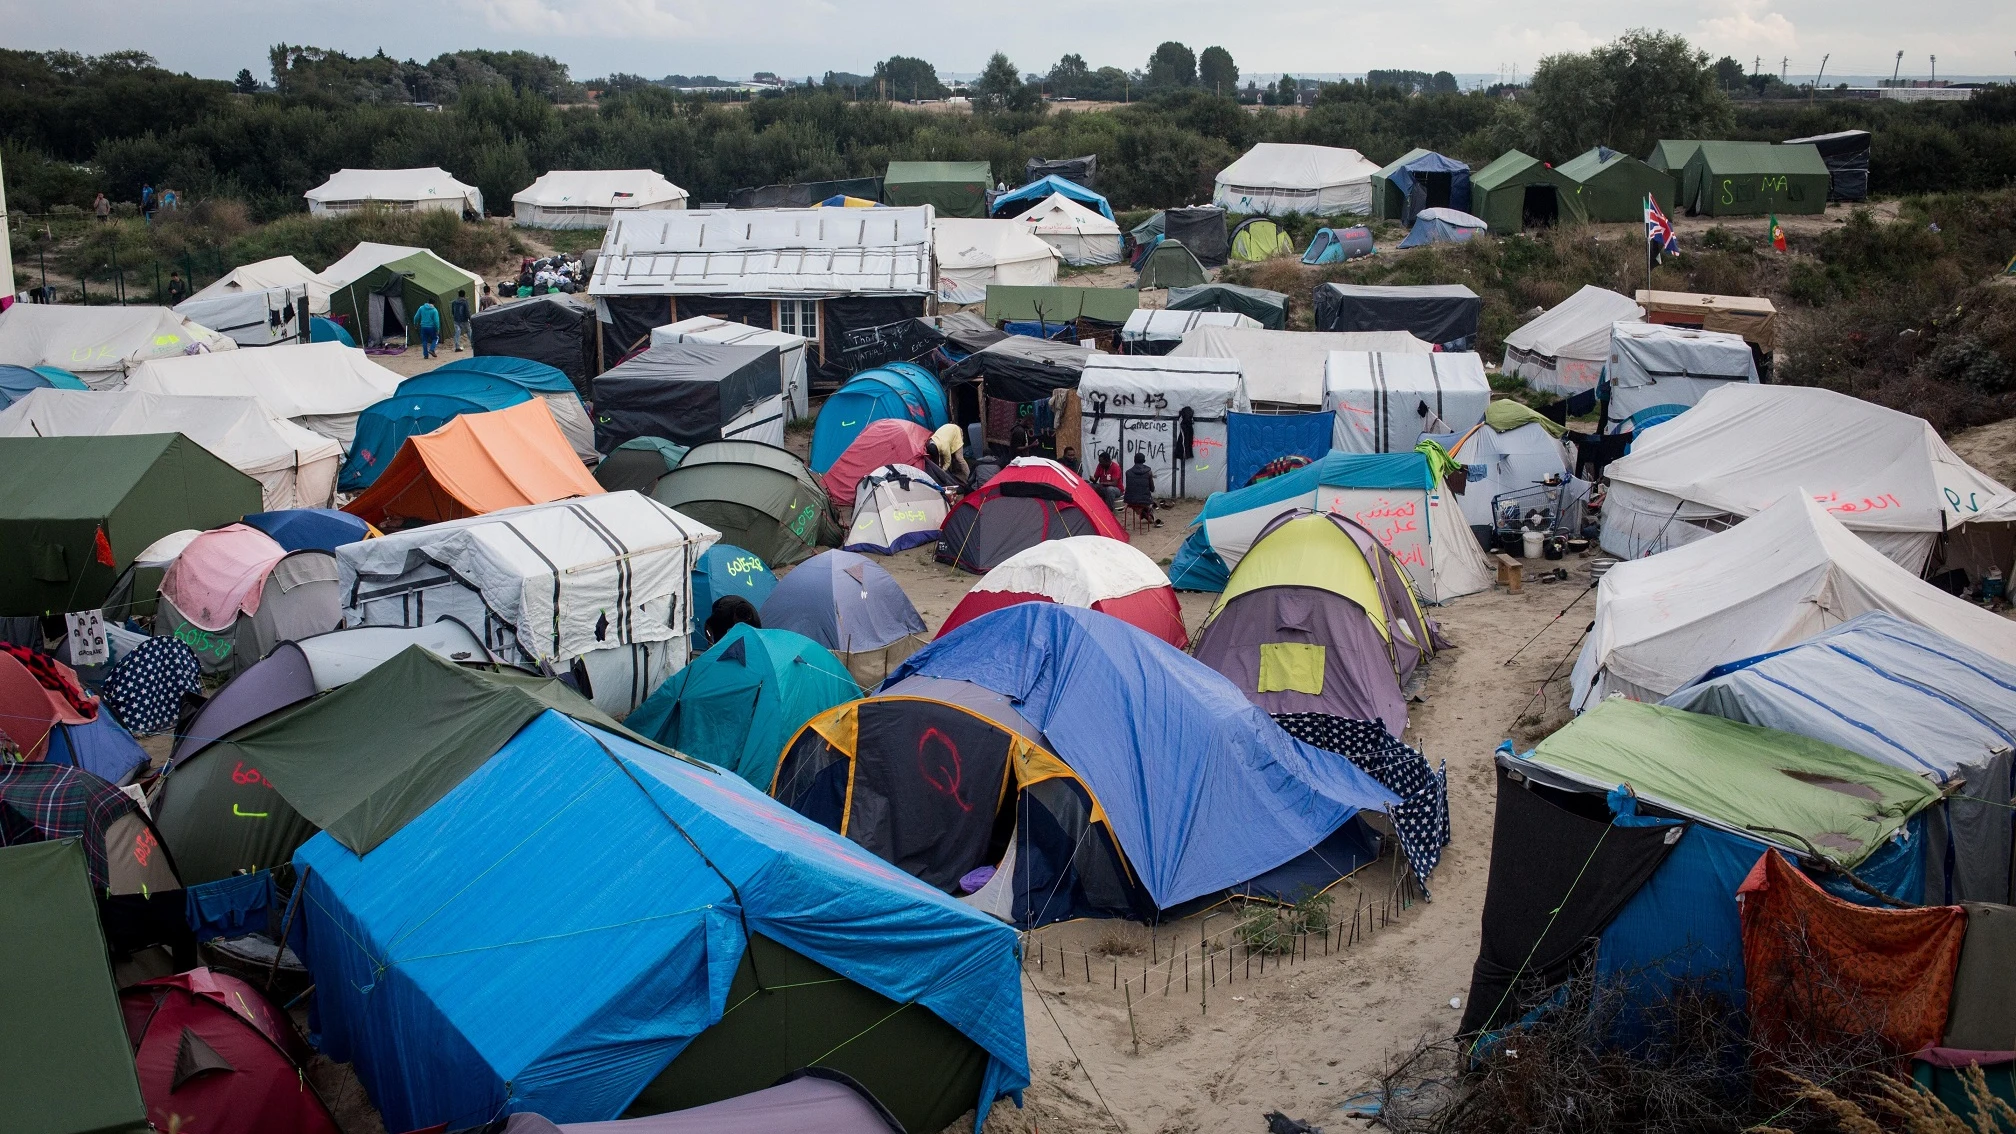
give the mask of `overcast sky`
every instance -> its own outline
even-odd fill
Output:
[[[1523,76],[1543,54],[1588,48],[1636,25],[1676,30],[1706,50],[1750,62],[1761,55],[1770,72],[1788,55],[1792,75],[1811,74],[1829,52],[1828,76],[1889,75],[1899,49],[1905,75],[1924,77],[1936,53],[1940,76],[2016,74],[2016,3],[2000,0],[1653,0],[1634,4],[1581,0],[1428,0],[1386,5],[1280,0],[1226,4],[1219,0],[1026,0],[1008,5],[938,0],[759,0],[749,4],[712,0],[293,0],[0,0],[8,47],[100,52],[125,48],[148,50],[169,68],[225,79],[244,67],[267,79],[266,49],[282,41],[423,60],[457,48],[526,49],[558,57],[581,79],[622,71],[656,77],[672,73],[741,77],[762,69],[797,78],[830,70],[868,72],[876,60],[897,53],[920,56],[947,72],[977,72],[993,50],[1006,51],[1024,71],[1044,71],[1064,52],[1080,52],[1090,64],[1138,68],[1162,39],[1229,48],[1243,72],[1355,73],[1376,67],[1490,74],[1516,65]]]

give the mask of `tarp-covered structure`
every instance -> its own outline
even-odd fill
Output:
[[[976,574],[985,574],[1019,552],[1047,540],[1093,534],[1127,542],[1127,534],[1107,502],[1081,476],[1058,463],[1039,457],[1018,457],[990,481],[965,496],[946,518],[936,552],[937,560]]]
[[[81,306],[16,303],[0,314],[0,364],[31,368],[54,367],[73,374],[92,389],[117,389],[133,369],[148,361],[194,354],[236,351],[237,342],[163,307]]]
[[[1279,331],[1285,328],[1289,298],[1286,294],[1261,288],[1219,283],[1171,289],[1167,298],[1166,309],[1174,311],[1215,311],[1241,314],[1258,322],[1262,328]]]
[[[942,371],[942,378],[947,385],[977,381],[983,383],[987,397],[1016,403],[1047,400],[1053,390],[1077,387],[1086,366],[1099,352],[1076,343],[1014,335],[970,355]]]
[[[1582,187],[1581,199],[1589,221],[1601,223],[1642,222],[1646,198],[1650,196],[1663,211],[1670,212],[1677,204],[1678,183],[1675,177],[1624,153],[1599,145],[1560,165],[1557,172]]]
[[[481,215],[484,211],[484,199],[480,188],[462,182],[438,166],[401,169],[342,169],[303,194],[313,216],[338,215],[378,208],[397,211],[440,210],[460,215],[466,211]]]
[[[809,417],[809,381],[807,371],[807,350],[811,340],[801,335],[705,316],[697,316],[652,329],[651,344],[689,342],[704,342],[734,345],[775,347],[779,353],[780,374],[790,418]]]
[[[1392,352],[1332,351],[1324,362],[1323,408],[1333,415],[1332,450],[1360,453],[1393,453],[1413,451],[1424,433],[1464,432],[1482,422],[1492,393],[1480,357],[1470,352]]]
[[[593,382],[596,447],[604,453],[637,436],[657,436],[688,446],[714,440],[747,440],[781,445],[787,411],[784,400],[780,351],[775,346],[690,341],[652,344],[647,350],[599,375]]]
[[[230,338],[241,347],[259,347],[310,340],[311,310],[307,285],[280,287],[187,299],[173,307],[174,312],[192,322]]]
[[[164,395],[246,397],[257,398],[270,412],[349,447],[354,436],[357,417],[364,409],[394,394],[401,380],[395,373],[370,359],[361,349],[325,342],[155,360],[134,367],[125,386],[129,390]]]
[[[1220,311],[1173,311],[1162,309],[1140,309],[1130,315],[1119,336],[1125,350],[1132,356],[1168,354],[1189,333],[1202,326],[1261,328],[1257,321],[1240,313]]]
[[[1895,563],[1844,526],[1816,500],[1790,492],[1782,500],[1730,528],[1647,558],[1619,564],[1604,576],[1598,588],[1595,619],[1573,672],[1574,706],[1587,709],[1613,692],[1644,700],[1663,698],[1720,665],[1786,647],[1867,611],[1880,610],[1937,631],[1993,657],[2016,662],[2016,623],[1943,592]]]
[[[985,319],[991,323],[1038,321],[1047,324],[1085,321],[1119,327],[1139,305],[1139,292],[1133,288],[1060,286],[1047,287],[994,286],[989,288],[984,313]]]
[[[1034,179],[1017,188],[994,196],[990,206],[991,215],[998,217],[1012,217],[1054,197],[1061,197],[1082,209],[1094,212],[1109,222],[1114,220],[1113,210],[1105,197],[1082,184],[1063,176],[1051,174]]]
[[[776,184],[732,190],[728,195],[726,208],[744,210],[784,208],[810,208],[836,195],[880,202],[882,195],[882,179],[878,177]]]
[[[1788,494],[1802,493],[1895,562],[1917,575],[1935,561],[1981,574],[1991,565],[2010,566],[2003,539],[2011,490],[1964,463],[1924,419],[1832,391],[1808,387],[1723,383],[1685,413],[1636,439],[1630,454],[1606,467],[1611,486],[1604,509],[1603,547],[1615,555],[1634,558],[1704,538],[1733,519],[1756,514]]]
[[[0,652],[0,735],[12,742],[20,760],[79,767],[111,783],[122,784],[148,764],[149,757],[100,699],[87,692],[73,669],[53,657],[32,670],[13,654]]]
[[[1373,174],[1369,180],[1372,193],[1371,214],[1378,219],[1394,220],[1411,225],[1422,211],[1433,208],[1452,209],[1468,213],[1471,208],[1471,172],[1467,164],[1424,148],[1414,148]]]
[[[1334,332],[1404,331],[1425,342],[1454,350],[1466,349],[1476,334],[1483,300],[1465,285],[1354,285],[1327,282],[1318,286],[1314,294],[1315,330]]]
[[[1182,243],[1202,266],[1208,269],[1224,266],[1229,256],[1230,231],[1226,210],[1216,206],[1192,206],[1165,210],[1163,216],[1164,240]]]
[[[1864,201],[1868,196],[1871,132],[1864,130],[1845,130],[1825,134],[1784,140],[1784,145],[1812,145],[1820,154],[1830,173],[1829,201]]]
[[[1060,256],[1057,250],[1018,221],[941,217],[933,223],[933,246],[937,269],[937,295],[942,303],[983,304],[990,285],[1045,286],[1055,284]]]
[[[211,299],[236,294],[263,292],[274,289],[283,289],[296,294],[306,287],[311,313],[319,315],[327,313],[329,297],[335,282],[320,273],[314,272],[293,255],[283,255],[232,268],[216,280],[191,294],[190,301]]]
[[[1051,602],[1097,610],[1129,623],[1181,650],[1189,646],[1189,638],[1176,594],[1155,562],[1133,546],[1097,534],[1048,540],[1020,551],[986,573],[947,615],[936,636],[941,637],[988,612],[1021,602]]]
[[[1823,214],[1832,188],[1832,173],[1816,146],[1732,141],[1706,141],[1699,144],[1678,175],[1681,183],[1679,202],[1689,213],[1707,215]]]
[[[1157,496],[1201,499],[1226,486],[1226,429],[1228,414],[1248,412],[1250,405],[1237,359],[1175,358],[1144,355],[1098,355],[1089,360],[1080,379],[1080,453],[1091,457],[1112,450],[1123,469],[1131,468],[1138,452],[1155,474]]]
[[[1157,639],[1096,611],[1053,603],[1022,603],[985,615],[911,656],[882,695],[814,717],[780,763],[775,795],[941,890],[969,893],[971,904],[1025,928],[1075,916],[1149,917],[1193,899],[1232,890],[1302,896],[1324,889],[1361,861],[1350,854],[1323,855],[1362,809],[1382,810],[1398,799],[1346,761],[1326,758],[1284,732],[1218,674]],[[955,744],[963,773],[951,779],[949,763]],[[920,741],[931,762],[918,765]]]
[[[1619,322],[1637,322],[1645,313],[1634,300],[1595,285],[1585,285],[1574,294],[1506,336],[1501,372],[1518,376],[1532,387],[1564,397],[1594,389],[1609,357],[1612,326]]]
[[[593,307],[567,294],[551,293],[500,304],[474,314],[470,323],[471,352],[476,356],[508,356],[544,364],[565,373],[577,393],[586,396],[590,379],[595,372],[596,321]]]
[[[1432,345],[1402,331],[1331,333],[1220,327],[1205,325],[1197,327],[1169,352],[1169,357],[1229,358],[1238,360],[1254,406],[1275,411],[1314,411],[1322,408],[1324,371],[1329,354],[1335,351],[1372,351],[1388,353],[1429,353]]]
[[[1494,412],[1498,406],[1520,404],[1501,400],[1487,407],[1484,421],[1461,435],[1436,439],[1465,471],[1465,491],[1456,498],[1466,521],[1487,545],[1495,531],[1518,529],[1526,512],[1541,506],[1553,506],[1556,496],[1550,485],[1567,484],[1570,488],[1558,498],[1571,506],[1572,516],[1555,516],[1554,530],[1579,531],[1579,505],[1587,501],[1591,486],[1573,477],[1574,448],[1559,437],[1563,430],[1537,415]]]
[[[92,437],[0,437],[0,615],[22,616],[56,614],[99,607],[111,595],[120,576],[148,546],[169,533],[230,523],[263,507],[260,483],[179,433]],[[151,592],[134,597],[151,603]]]
[[[605,492],[570,448],[543,399],[533,399],[499,410],[459,414],[431,432],[406,436],[385,468],[344,510],[375,526],[386,527],[390,521],[432,523],[462,519],[500,510]]]
[[[928,630],[899,583],[883,567],[855,552],[832,550],[822,552],[782,577],[760,609],[765,627],[795,631],[833,652],[863,689],[876,687],[900,661],[922,645]]]
[[[1059,177],[1089,189],[1096,188],[1098,163],[1097,154],[1089,154],[1080,157],[1056,159],[1031,157],[1025,163],[1024,175],[1025,183],[1032,183],[1051,176]]]
[[[608,712],[625,714],[686,660],[686,638],[690,625],[690,573],[699,555],[720,539],[720,533],[645,496],[626,491],[534,505],[394,533],[337,549],[346,623],[351,626],[415,626],[453,617],[477,633],[497,659],[537,671],[543,665],[563,673],[576,664],[579,687]]]
[[[245,397],[203,397],[154,394],[131,390],[87,391],[44,389],[33,392],[0,412],[0,436],[83,437],[181,433],[260,484],[262,504],[268,509],[326,506],[333,500],[342,448],[334,441],[274,415],[256,399]]]
[[[359,416],[356,434],[345,462],[340,487],[348,493],[368,488],[389,466],[407,438],[435,431],[461,414],[497,411],[537,399],[550,411],[577,458],[589,463],[599,459],[587,413],[566,374],[550,366],[515,357],[492,356],[461,359],[403,381],[393,396],[368,408]]]
[[[529,186],[513,195],[514,219],[517,225],[558,229],[589,229],[606,227],[617,212],[684,209],[689,194],[654,169],[591,170],[557,170],[544,173]]]
[[[931,206],[940,217],[983,218],[987,216],[987,196],[994,184],[989,164],[984,161],[891,161],[882,179],[882,201],[892,206]]]
[[[1583,186],[1539,159],[1512,149],[1472,175],[1472,207],[1467,211],[1485,220],[1493,233],[1509,234],[1563,222],[1586,222],[1588,218]]]
[[[1045,198],[1012,219],[1054,249],[1063,262],[1072,265],[1102,265],[1119,263],[1122,256],[1122,237],[1119,227],[1109,216],[1093,210],[1061,193],[1055,193]]]
[[[769,568],[795,564],[813,555],[818,547],[836,545],[841,536],[825,489],[801,459],[786,449],[745,440],[711,442],[696,446],[651,491],[652,498],[719,531],[722,541],[752,552]]]
[[[1633,298],[1646,310],[1646,321],[1656,324],[1739,334],[1759,351],[1759,371],[1767,369],[1775,346],[1777,328],[1775,307],[1769,298],[1698,293],[1654,291],[1639,289]]]
[[[1382,171],[1356,150],[1304,144],[1260,142],[1216,175],[1213,202],[1230,213],[1280,215],[1297,213],[1328,217],[1346,214],[1369,215],[1373,207],[1371,178]]]
[[[1670,419],[1696,404],[1711,391],[1732,383],[1758,383],[1759,375],[1754,353],[1739,334],[1636,322],[1619,322],[1611,328],[1609,354],[1600,391],[1602,431],[1632,433]]]

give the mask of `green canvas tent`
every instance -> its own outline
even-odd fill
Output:
[[[113,436],[0,438],[0,616],[35,616],[93,609],[105,603],[122,573],[154,540],[183,529],[207,529],[262,510],[261,484],[179,433]],[[149,579],[135,579],[132,613],[150,612],[159,571],[148,570]]]
[[[1220,283],[1170,289],[1167,310],[1232,312],[1249,316],[1271,331],[1285,329],[1289,298],[1286,294],[1264,289]]]
[[[1599,791],[1627,783],[1640,799],[1749,837],[1765,839],[1804,852],[1801,839],[1838,864],[1851,869],[1878,850],[1916,814],[1940,800],[1939,786],[1911,772],[1811,738],[1663,706],[1620,699],[1605,700],[1538,744],[1528,759]]]
[[[0,1016],[11,1039],[5,1059],[0,1059],[0,1127],[12,1134],[118,1134],[151,1131],[117,994],[82,843],[74,838],[0,848],[0,925],[5,925],[9,958],[0,971]]]
[[[814,554],[817,547],[838,547],[842,533],[832,515],[827,493],[802,460],[788,450],[755,441],[725,440],[696,445],[651,491],[652,498],[721,532],[721,543],[746,549],[772,568],[797,563]]]
[[[1163,238],[1149,253],[1142,263],[1137,284],[1138,288],[1174,288],[1198,286],[1208,282],[1208,277],[1200,261],[1179,239]]]
[[[432,303],[438,309],[445,338],[451,314],[451,305],[458,291],[467,292],[472,312],[477,302],[468,274],[427,250],[384,264],[330,293],[330,316],[349,316],[351,333],[366,347],[387,341],[419,343],[418,331],[410,325],[413,315],[423,303]]]
[[[1512,234],[1529,227],[1549,225],[1561,221],[1584,221],[1588,219],[1580,185],[1538,159],[1513,149],[1472,175],[1472,213],[1487,222],[1491,233]]]
[[[1675,177],[1621,152],[1597,146],[1558,167],[1558,173],[1581,186],[1584,205],[1590,221],[1606,223],[1642,222],[1644,198],[1650,193],[1664,210],[1671,211],[1677,203],[1678,183]]]
[[[1677,177],[1704,142],[1700,140],[1659,140],[1645,162],[1654,169]]]
[[[1681,173],[1681,204],[1694,214],[1710,215],[1823,214],[1833,178],[1817,148],[1811,144],[1787,145],[1758,142],[1702,142]]]
[[[822,645],[796,632],[738,624],[713,646],[667,681],[625,721],[630,728],[669,747],[735,772],[762,791],[768,792],[781,754],[804,723],[828,709],[864,695],[840,659]]]
[[[993,324],[1011,321],[1071,322],[1081,319],[1121,326],[1139,306],[1139,293],[1136,289],[1027,285],[989,285],[984,310],[984,319]]]
[[[994,185],[989,163],[982,161],[895,161],[888,165],[883,181],[883,202],[893,206],[931,205],[941,217],[987,218],[987,194]]]
[[[214,881],[237,873],[285,865],[302,843],[321,829],[360,854],[368,852],[482,765],[529,721],[548,708],[601,728],[637,738],[556,678],[460,665],[414,645],[346,686],[244,726],[171,766],[155,796],[152,815],[188,884]]]

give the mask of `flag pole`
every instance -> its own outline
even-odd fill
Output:
[[[1650,242],[1651,232],[1648,225],[1644,237],[1647,267],[1647,291],[1652,291],[1652,277],[1654,256],[1652,246]],[[1644,214],[1649,217],[1652,206],[1652,195],[1648,192],[1645,197],[1644,208]]]

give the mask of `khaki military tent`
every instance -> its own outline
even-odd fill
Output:
[[[1676,178],[1630,156],[1603,146],[1597,146],[1560,166],[1558,172],[1582,187],[1585,208],[1591,221],[1609,223],[1642,221],[1644,200],[1649,193],[1665,211],[1675,207],[1678,190]]]
[[[1670,174],[1677,179],[1689,161],[1704,143],[1699,140],[1660,140],[1646,159],[1647,164],[1656,170]]]
[[[366,346],[392,341],[411,344],[421,341],[413,321],[422,304],[433,304],[446,331],[453,301],[461,292],[473,311],[480,291],[470,285],[467,273],[428,251],[423,251],[383,264],[341,286],[331,295],[330,310],[333,317],[347,317],[349,327]]]
[[[1709,215],[1822,214],[1832,185],[1832,175],[1815,145],[1777,145],[1761,142],[1702,142],[1680,174],[1681,188],[1680,204],[1691,213]]]
[[[1580,185],[1538,159],[1513,149],[1472,176],[1472,213],[1487,222],[1492,233],[1507,234],[1564,221],[1585,221],[1589,218]]]
[[[929,161],[898,161],[889,163],[883,181],[883,201],[898,206],[931,205],[941,217],[983,218],[987,216],[987,193],[994,186],[989,164],[984,161],[951,162]]]

